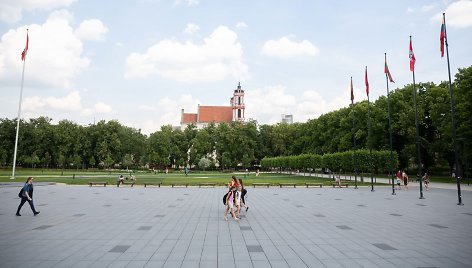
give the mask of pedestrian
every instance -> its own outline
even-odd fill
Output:
[[[335,178],[335,185],[338,185],[340,189],[341,187],[342,189],[340,176],[338,173]]]
[[[239,179],[239,185],[241,186],[242,190],[241,200],[242,202],[242,206],[246,208],[246,212],[247,212],[249,208],[246,204],[246,200],[245,197],[247,193],[247,191],[244,186],[242,179]]]
[[[427,192],[429,188],[430,178],[427,172],[425,172],[424,176],[422,178],[424,182],[424,185]]]
[[[241,202],[242,192],[242,188],[240,184],[235,192],[235,209],[236,213],[235,213],[237,218],[240,218]]]
[[[227,220],[227,215],[229,211],[235,220],[240,220],[235,216],[234,209],[234,192],[235,188],[234,187],[230,187],[228,192],[226,195],[226,209],[224,214],[224,218],[226,222]]]
[[[396,189],[399,190],[401,189],[401,183],[402,175],[402,171],[400,170],[399,169],[396,175],[396,182],[397,186]]]
[[[405,170],[404,170],[402,174],[403,182],[404,186],[404,190],[408,190],[408,181],[409,179],[407,174]]]
[[[239,184],[238,185],[238,181],[234,175],[230,178],[232,179],[230,183],[229,182],[229,187],[233,187],[237,188]]]
[[[29,177],[26,182],[19,194],[19,197],[21,197],[20,205],[18,207],[16,214],[16,216],[21,216],[20,211],[25,202],[28,202],[31,208],[34,215],[34,216],[38,215],[41,211],[36,211],[34,206],[33,199],[33,177]]]

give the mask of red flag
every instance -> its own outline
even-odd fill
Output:
[[[27,36],[26,45],[22,53],[21,52],[21,57],[22,61],[25,60],[26,55],[27,53],[29,40],[28,33],[27,31]]]
[[[409,56],[410,60],[410,71],[414,72],[414,69],[416,60],[413,50],[412,46],[412,42],[410,38]]]
[[[444,57],[444,45],[446,36],[445,27],[446,27],[445,24],[444,18],[443,16],[442,22],[440,36],[440,47],[441,57]]]
[[[352,76],[351,78],[350,88],[351,98],[351,103],[353,103],[354,99],[353,87]]]
[[[366,65],[365,73],[365,77],[366,93],[368,97],[369,95],[369,87],[368,76],[367,71],[367,67]]]
[[[395,83],[390,73],[387,63],[386,58],[385,60],[385,66],[384,73],[387,74],[388,78],[390,82]]]

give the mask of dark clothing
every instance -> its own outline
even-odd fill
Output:
[[[32,198],[33,198],[33,185],[31,184],[25,183],[25,185],[23,187],[23,191],[20,204],[18,207],[17,212],[18,215],[20,211],[25,202],[28,202],[34,214],[36,214],[36,212]],[[26,193],[28,193],[28,194],[31,199],[32,200],[28,200]]]
[[[25,185],[23,187],[23,192],[22,197],[26,198],[27,196],[26,197],[26,192],[28,192],[30,198],[33,198],[33,185],[31,184],[25,183]]]
[[[18,215],[22,207],[25,203],[26,202],[28,202],[34,214],[36,214],[37,213],[34,206],[33,200],[29,200],[25,197],[22,197],[21,199],[20,206],[19,204],[17,211],[17,213]]]
[[[244,189],[243,188],[241,198],[243,203],[246,204],[245,200],[245,196],[247,192],[247,191],[248,190]]]

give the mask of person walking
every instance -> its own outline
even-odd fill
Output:
[[[405,170],[404,170],[402,174],[403,182],[404,186],[404,190],[408,190],[408,184],[409,180],[408,182],[409,179],[407,174]]]
[[[422,178],[424,182],[424,185],[427,192],[429,189],[430,178],[427,172],[425,172],[424,176]]]
[[[401,170],[400,170],[399,169],[396,175],[396,185],[397,183],[396,189],[399,190],[401,189],[402,172]]]
[[[236,217],[234,209],[234,193],[235,187],[230,186],[228,193],[226,195],[226,209],[224,215],[224,220],[227,221],[227,215],[229,211],[235,220],[239,220],[240,219]]]
[[[25,202],[28,202],[31,208],[34,215],[34,216],[38,215],[41,211],[36,211],[34,206],[33,199],[33,177],[29,177],[26,182],[21,191],[20,192],[19,196],[21,197],[21,200],[16,213],[16,216],[21,216],[20,211]]]
[[[246,204],[245,196],[247,193],[247,191],[244,186],[242,179],[239,179],[239,185],[240,185],[242,189],[241,199],[242,203],[241,201],[241,206],[245,207],[246,208],[246,212],[247,212],[249,208]]]

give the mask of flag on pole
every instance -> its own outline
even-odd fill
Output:
[[[385,66],[384,73],[387,74],[388,78],[390,82],[395,83],[390,73],[387,63],[386,58],[385,60]]]
[[[412,46],[412,42],[410,38],[409,54],[410,62],[410,71],[414,72],[414,69],[416,60],[413,50]]]
[[[366,93],[368,97],[369,95],[369,87],[368,76],[367,71],[367,67],[366,65],[365,72],[365,77]]]
[[[351,102],[353,105],[354,98],[353,87],[352,76],[351,78],[350,88],[351,98]]]
[[[27,31],[27,34],[26,45],[22,53],[21,54],[21,60],[24,61],[27,53],[29,40],[28,33]]]
[[[440,47],[441,57],[444,57],[444,46],[446,35],[445,29],[446,25],[445,24],[444,17],[443,17],[441,26],[440,39]]]

